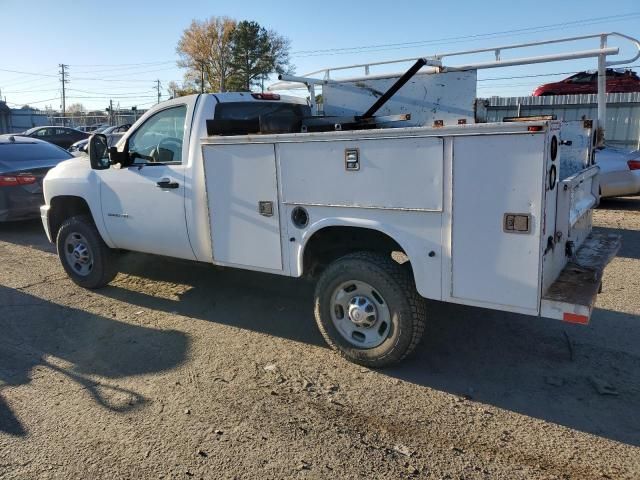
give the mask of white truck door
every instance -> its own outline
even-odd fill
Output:
[[[110,238],[118,248],[188,259],[195,259],[188,237],[185,214],[185,167],[183,163],[183,145],[187,108],[184,104],[159,111],[138,128],[129,138],[129,153],[135,157],[134,165],[124,168],[112,168],[98,172],[101,179],[101,197],[103,218]]]
[[[203,149],[207,197],[211,228],[213,259],[214,263],[250,269],[282,272],[283,268],[279,215],[275,155],[275,148],[273,144],[244,144],[240,145],[206,145]]]

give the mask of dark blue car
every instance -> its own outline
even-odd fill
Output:
[[[53,144],[33,138],[10,135],[0,135],[0,221],[20,220],[39,217],[39,208],[44,202],[42,187],[42,181],[48,170],[63,161],[74,157],[63,149]]]

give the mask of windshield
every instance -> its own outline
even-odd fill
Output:
[[[24,135],[30,135],[41,128],[43,127],[35,127],[30,129],[29,129],[24,132]]]

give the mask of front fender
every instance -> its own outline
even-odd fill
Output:
[[[43,181],[43,188],[46,206],[50,207],[53,199],[62,196],[69,196],[81,198],[86,202],[98,231],[107,245],[113,249],[114,245],[109,236],[103,219],[100,198],[101,181],[96,171],[91,169],[87,157],[78,157],[60,163],[48,172]]]

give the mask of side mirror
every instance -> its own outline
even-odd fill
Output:
[[[89,138],[88,149],[90,164],[92,169],[99,170],[108,169],[110,166],[110,162],[108,154],[108,145],[106,136],[102,134],[94,134]]]

